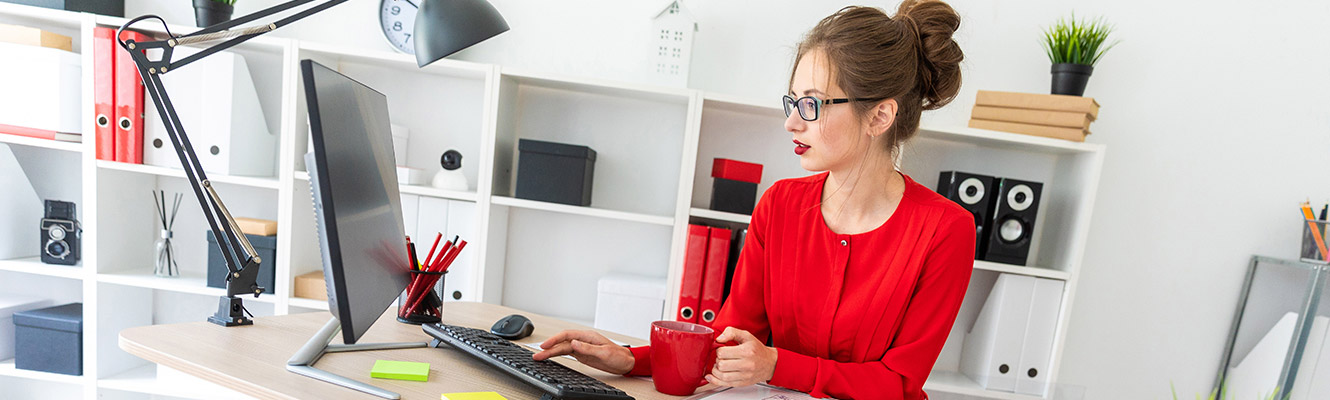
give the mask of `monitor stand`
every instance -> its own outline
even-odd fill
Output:
[[[302,375],[388,399],[400,399],[400,395],[368,384],[318,369],[313,366],[324,354],[329,353],[358,351],[421,348],[425,347],[429,344],[425,342],[399,343],[373,343],[348,345],[330,343],[340,331],[340,323],[338,319],[332,317],[287,363],[287,370]]]

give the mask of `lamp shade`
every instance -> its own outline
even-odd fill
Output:
[[[507,22],[487,0],[424,0],[421,4],[414,24],[415,54],[419,67],[422,67],[475,44],[509,30]]]

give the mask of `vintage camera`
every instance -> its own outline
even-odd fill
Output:
[[[41,222],[41,242],[43,246],[41,256],[41,261],[50,264],[73,265],[78,263],[80,259],[81,235],[81,227],[76,218],[75,203],[55,200],[45,200],[45,216]]]

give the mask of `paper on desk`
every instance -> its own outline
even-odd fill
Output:
[[[704,399],[709,400],[811,400],[816,399],[805,393],[762,384],[736,388],[723,388],[700,394],[687,400],[700,400]]]

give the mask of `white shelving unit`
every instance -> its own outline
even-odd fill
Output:
[[[696,91],[525,72],[494,65],[444,60],[419,70],[410,56],[283,39],[259,38],[230,49],[246,57],[270,131],[279,134],[274,177],[209,175],[234,215],[279,221],[274,293],[244,301],[255,316],[327,311],[325,301],[292,297],[294,276],[321,269],[304,157],[309,129],[298,61],[310,58],[387,94],[393,123],[409,128],[412,137],[404,165],[435,173],[440,155],[450,148],[461,152],[470,191],[451,191],[401,185],[402,203],[418,217],[405,223],[418,242],[431,240],[433,226],[470,242],[444,284],[451,298],[497,303],[589,324],[593,321],[597,279],[609,273],[626,273],[664,279],[677,294],[688,223],[743,227],[750,216],[709,210],[711,159],[724,157],[764,164],[761,192],[777,180],[807,175],[792,153],[779,103]],[[95,160],[91,117],[81,144],[0,135],[0,145],[52,165],[76,165],[29,179],[58,182],[64,189],[51,194],[77,200],[84,230],[82,264],[70,267],[45,265],[32,256],[0,261],[0,294],[44,295],[58,302],[84,302],[84,376],[76,377],[14,370],[12,360],[0,362],[0,384],[27,393],[78,391],[85,399],[195,396],[175,383],[157,380],[154,365],[118,349],[118,331],[133,326],[202,320],[213,313],[222,290],[205,286],[206,224],[180,169]],[[1050,381],[1056,381],[1105,147],[962,127],[925,126],[904,151],[901,169],[928,187],[941,170],[976,171],[1046,183],[1029,266],[1019,266],[977,261],[968,299],[926,388],[930,391],[998,399],[1024,400],[1037,398],[984,390],[958,371],[959,346],[987,291],[1000,272],[1067,281],[1057,332]],[[515,198],[519,138],[585,145],[598,152],[591,206],[581,207]],[[119,26],[125,20],[0,3],[0,23],[31,25],[71,36],[86,65],[92,65],[89,44],[94,26]],[[150,190],[185,193],[175,228],[182,278],[160,278],[152,275],[157,225]],[[92,115],[92,73],[83,69],[84,114]],[[672,298],[661,318],[671,318],[677,306]]]

